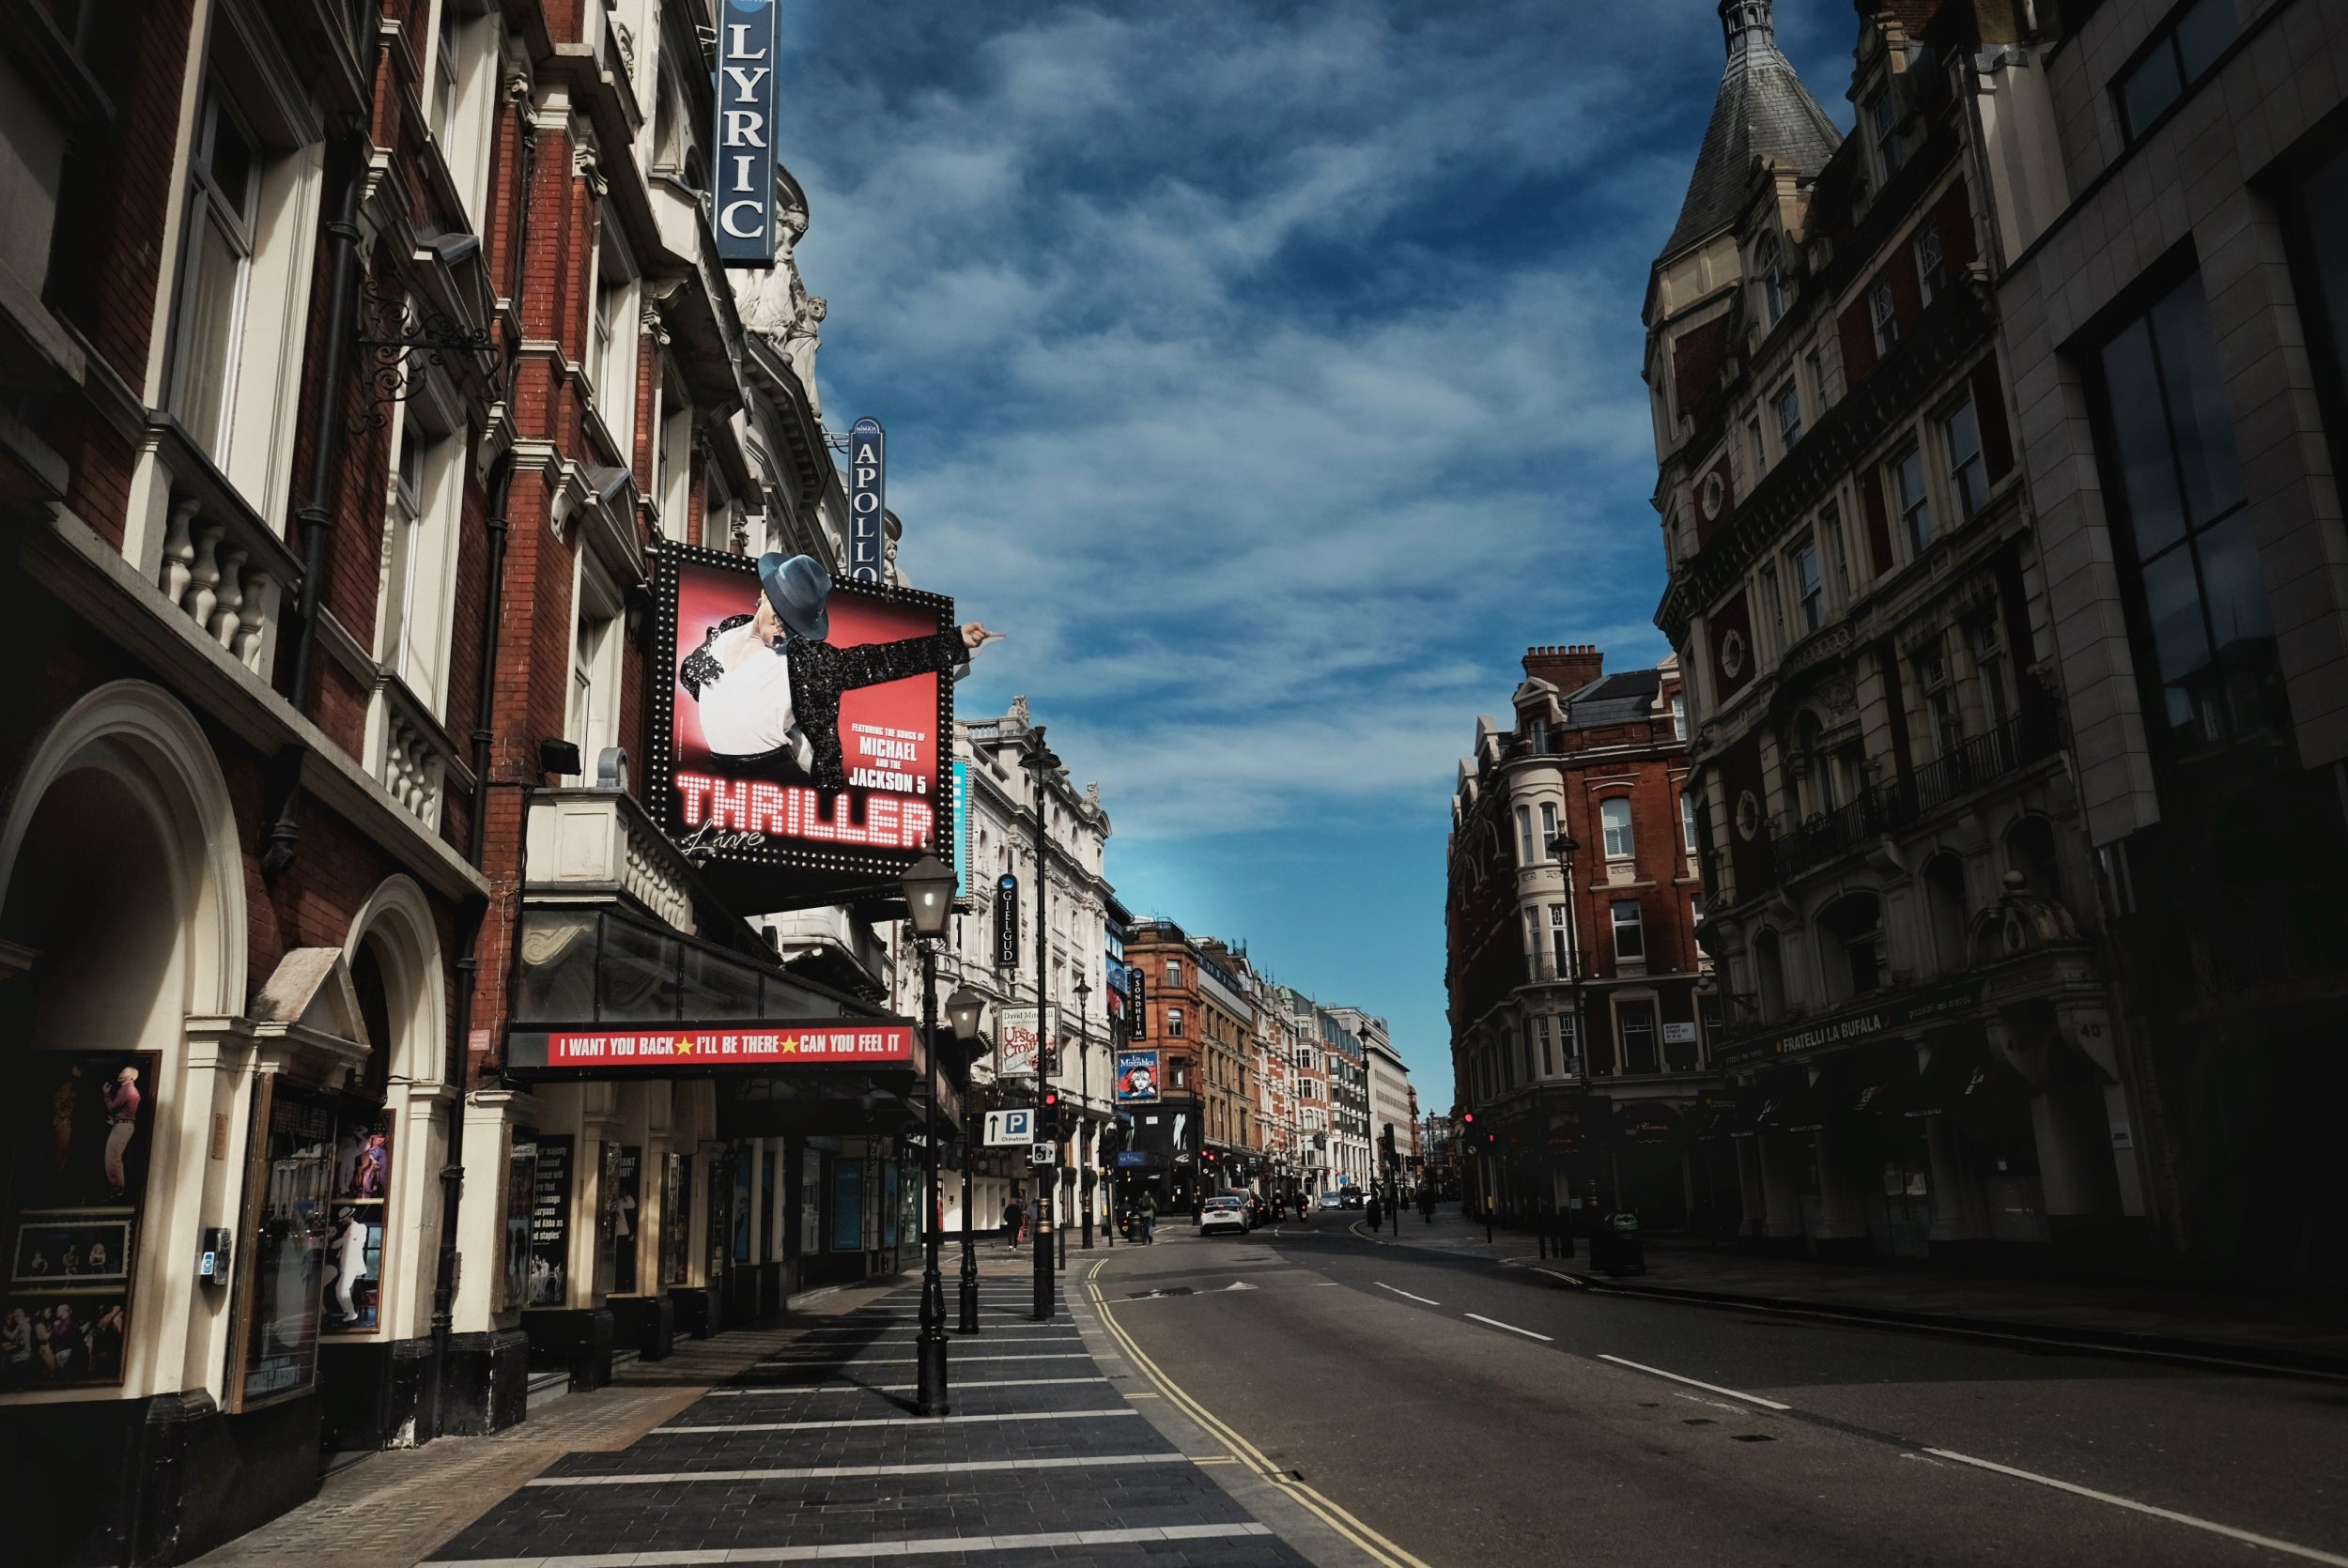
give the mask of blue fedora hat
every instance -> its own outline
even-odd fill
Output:
[[[786,558],[777,551],[762,555],[757,568],[765,595],[789,632],[818,642],[828,636],[827,599],[833,586],[831,576],[811,557],[800,555]]]

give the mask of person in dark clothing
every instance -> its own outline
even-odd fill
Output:
[[[1380,1199],[1373,1193],[1367,1201],[1367,1218],[1369,1228],[1374,1232],[1381,1227],[1382,1218],[1382,1207]]]
[[[846,692],[928,673],[966,674],[972,653],[997,636],[978,623],[900,641],[839,648],[826,641],[832,577],[813,558],[769,552],[759,561],[761,593],[753,613],[722,620],[680,667],[679,680],[700,706],[703,738],[714,754],[732,761],[786,760],[805,773],[826,803],[848,787],[839,729],[841,700]]]
[[[1015,1190],[1005,1206],[1003,1213],[1006,1237],[1011,1250],[1017,1250],[1019,1240],[1023,1232],[1026,1215],[1020,1194]]]
[[[1153,1194],[1145,1189],[1136,1207],[1136,1213],[1143,1244],[1151,1244],[1154,1240],[1154,1227],[1157,1215],[1157,1205]]]

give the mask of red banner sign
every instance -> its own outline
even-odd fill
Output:
[[[686,1029],[548,1033],[543,1066],[549,1068],[595,1068],[662,1069],[691,1067],[811,1064],[910,1065],[914,1059],[914,1030],[910,1025],[862,1023],[811,1027],[751,1025],[736,1030]]]

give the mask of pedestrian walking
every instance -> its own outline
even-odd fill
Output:
[[[1143,1244],[1153,1244],[1155,1221],[1157,1216],[1157,1207],[1154,1195],[1146,1190],[1140,1197],[1136,1209]]]
[[[1367,1214],[1368,1226],[1373,1233],[1380,1228],[1382,1222],[1382,1208],[1380,1199],[1374,1194],[1368,1198],[1367,1205]]]
[[[1024,1231],[1026,1210],[1019,1192],[1015,1189],[1005,1206],[1003,1213],[1005,1230],[1010,1250],[1016,1251]]]

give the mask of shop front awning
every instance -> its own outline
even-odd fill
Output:
[[[1933,1045],[1931,1056],[1908,1097],[1903,1115],[1913,1119],[1953,1114],[1967,1120],[2006,1115],[2031,1100],[2036,1091],[1983,1042],[1957,1038],[1944,1038]]]
[[[504,1071],[518,1082],[703,1078],[800,1081],[787,1101],[850,1100],[875,1107],[881,1120],[926,1100],[930,1056],[918,1026],[851,994],[660,925],[616,906],[526,905],[520,922],[514,1005],[505,1042]],[[940,1083],[940,1113],[956,1117],[961,1100],[950,1082]]]

